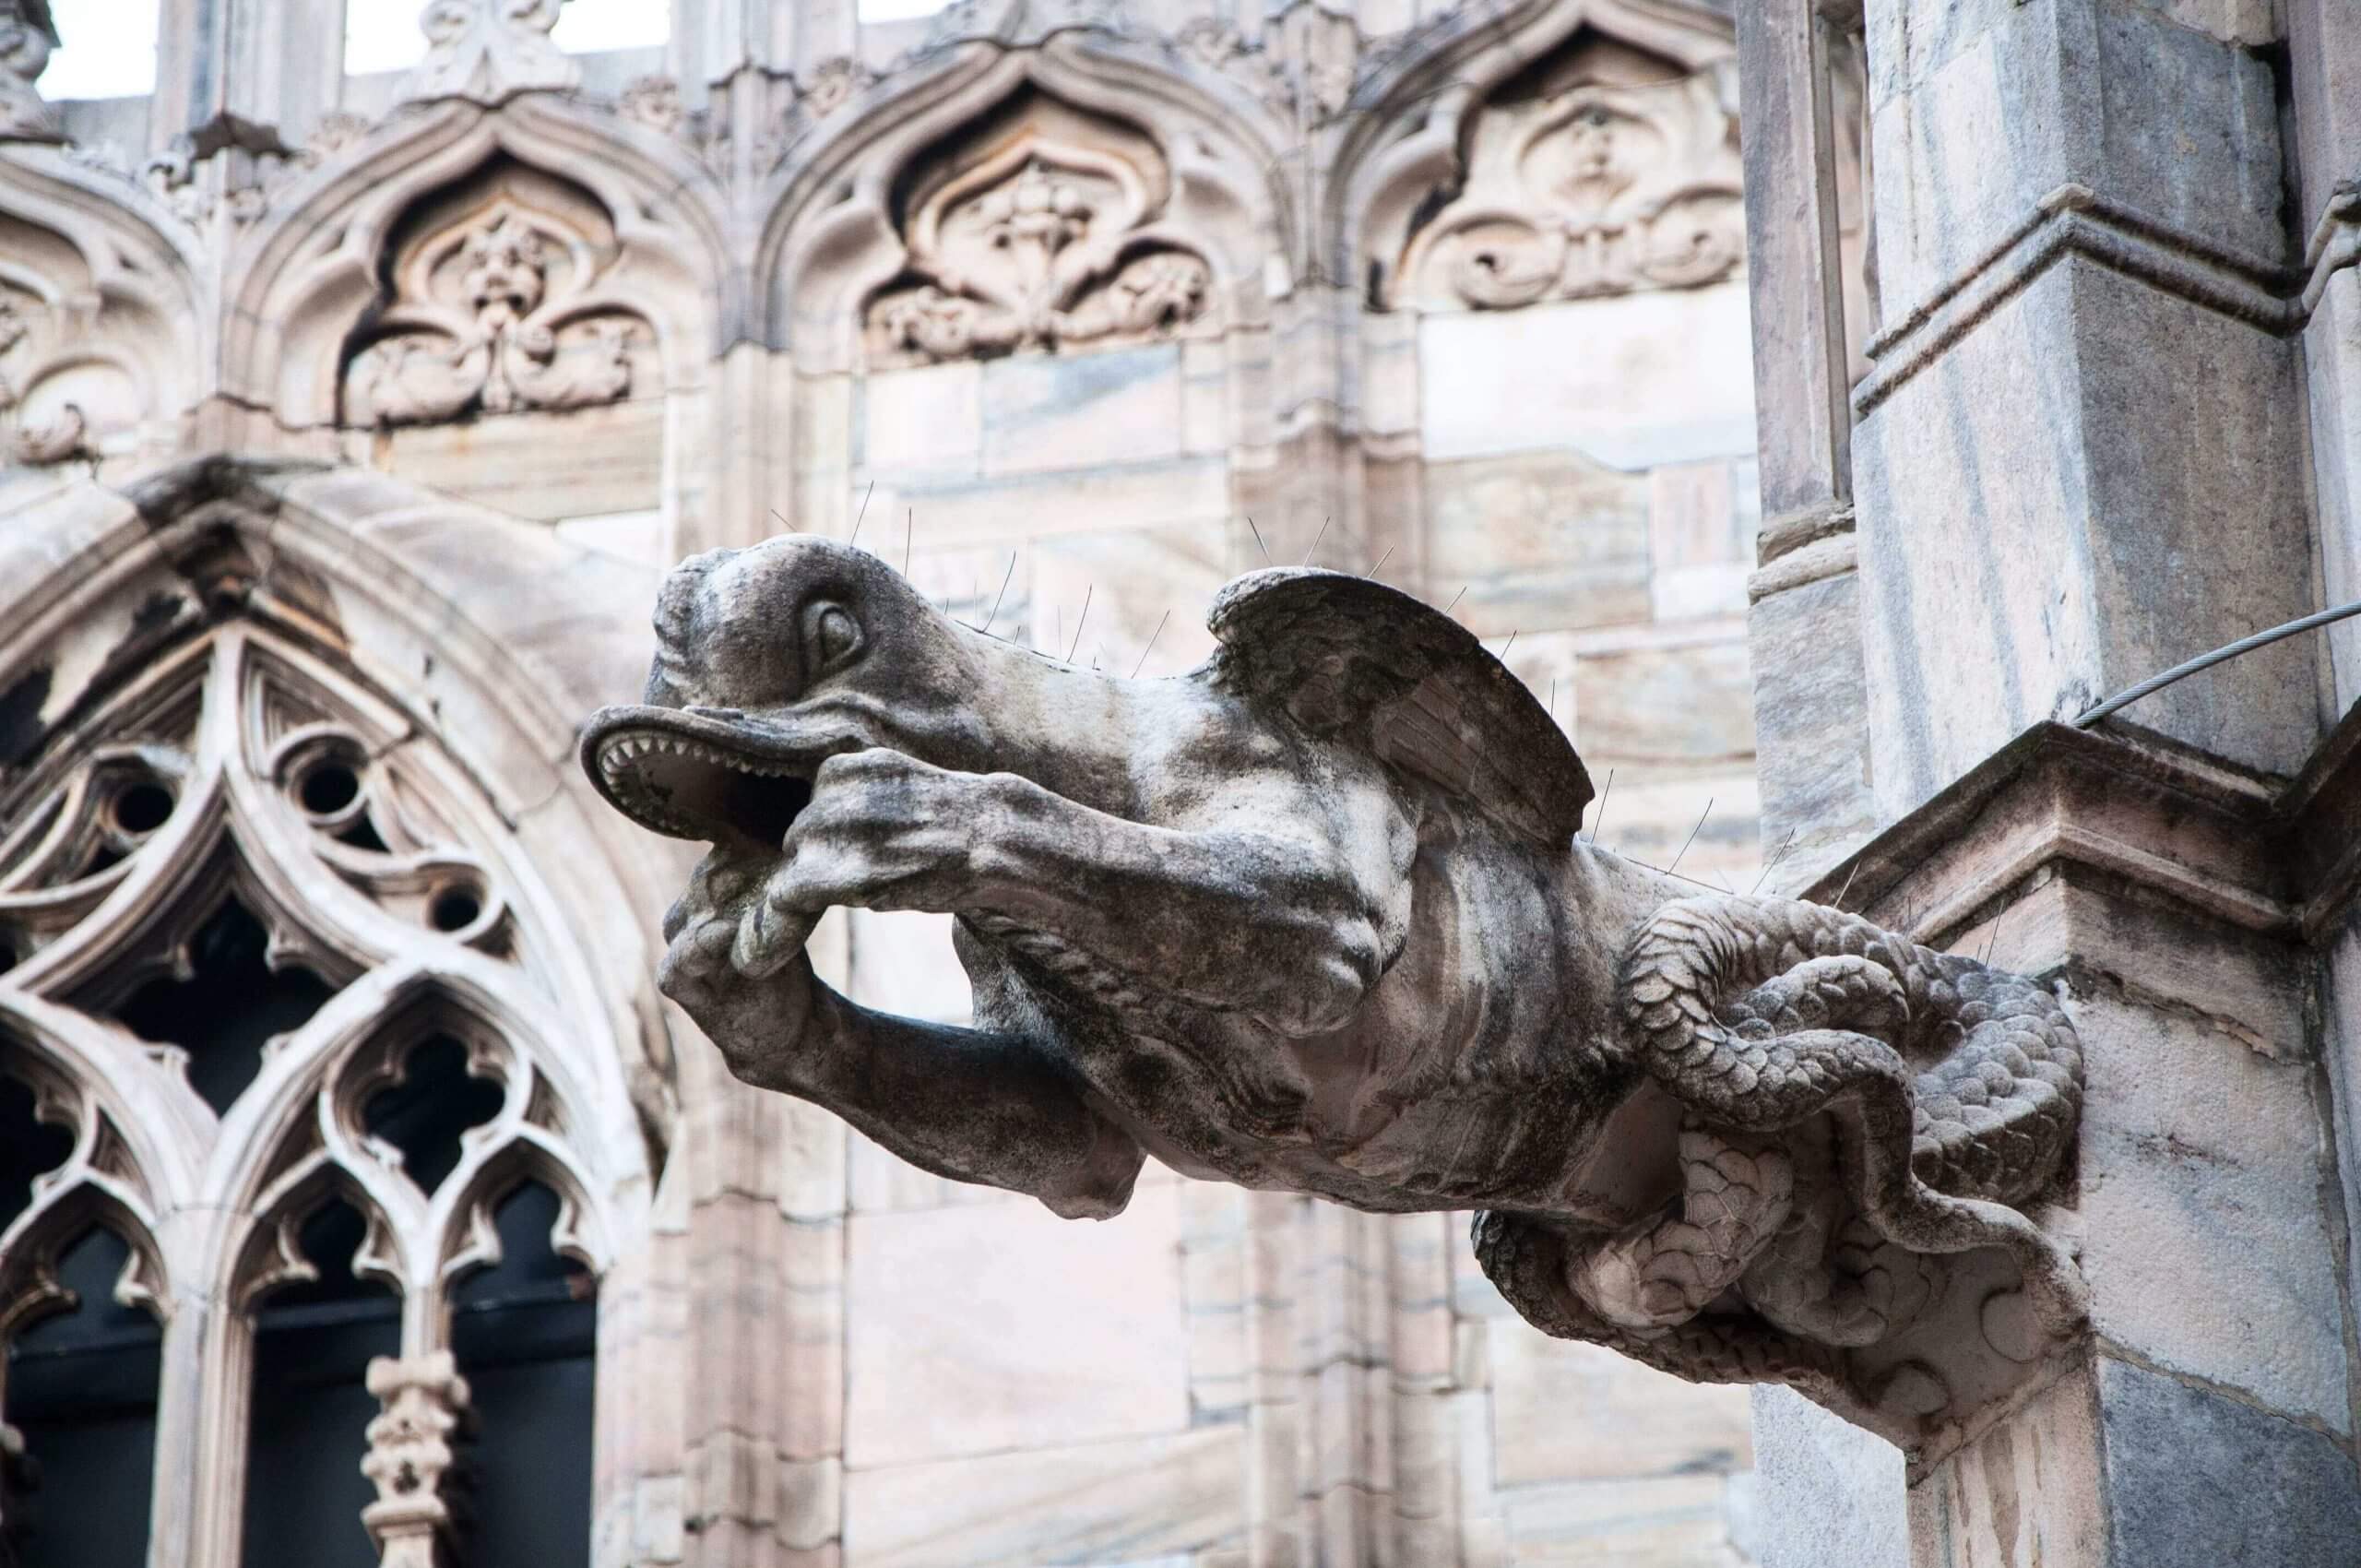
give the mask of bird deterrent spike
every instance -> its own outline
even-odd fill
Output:
[[[1759,892],[1763,883],[1784,860],[1795,841],[1796,832],[1791,831],[1786,841],[1760,875],[1750,893]]]
[[[865,517],[866,508],[874,491],[875,481],[873,478],[864,493],[863,501],[857,514],[855,528],[848,539],[848,547],[857,545],[858,537]]]
[[[1086,600],[1077,621],[1077,629],[1065,661],[1072,664],[1078,650],[1079,643],[1096,584],[1086,585]]]
[[[1012,552],[1011,559],[1004,574],[1003,582],[996,597],[986,622],[978,630],[989,636],[990,627],[996,618],[1011,579],[1017,556],[1016,552]]]
[[[1375,564],[1364,576],[1368,579],[1374,579],[1390,558],[1394,550],[1395,546],[1389,544]]]
[[[1145,647],[1133,672],[1133,679],[1138,677],[1169,618],[1170,611],[1168,609],[1152,635],[1149,644]]]
[[[1848,873],[1847,879],[1831,908],[1841,910],[1842,905],[1859,870],[1860,862],[1857,858],[1852,868]]]
[[[1302,564],[1308,566],[1324,537],[1332,519],[1328,517],[1323,517],[1323,521],[1303,560]]]
[[[1599,796],[1597,812],[1595,817],[1590,837],[1590,843],[1596,847],[1599,827],[1603,822],[1604,812],[1615,779],[1615,769],[1610,766],[1606,784]]]
[[[1267,566],[1273,564],[1265,542],[1251,515],[1247,515],[1246,518]]]
[[[1670,867],[1667,868],[1668,873],[1677,873],[1678,866],[1700,831],[1714,802],[1714,798],[1709,798],[1705,809],[1679,852],[1676,855]]]

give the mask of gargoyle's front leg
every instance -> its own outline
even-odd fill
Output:
[[[1082,1085],[1053,1047],[1026,1037],[927,1024],[860,1008],[816,980],[802,944],[816,919],[759,905],[776,861],[715,851],[698,867],[688,892],[666,917],[667,951],[658,982],[719,1049],[734,1075],[752,1085],[804,1098],[831,1110],[905,1159],[939,1175],[1031,1194],[1065,1218],[1107,1218],[1123,1209],[1145,1156],[1135,1141],[1090,1104]],[[736,958],[758,947],[765,961],[761,973],[746,973]]]
[[[992,916],[1051,935],[1167,993],[1202,1005],[1246,1011],[1287,1035],[1313,1035],[1340,1026],[1400,949],[1407,929],[1408,883],[1385,866],[1387,834],[1334,835],[1325,819],[1338,805],[1275,806],[1268,831],[1183,831],[1135,823],[1087,807],[1012,775],[952,773],[887,750],[831,756],[817,773],[812,801],[793,825],[765,895],[772,909],[799,920],[836,905]],[[1344,836],[1364,841],[1359,865],[1336,845]]]

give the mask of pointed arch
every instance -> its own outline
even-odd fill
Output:
[[[496,892],[515,939],[507,949],[469,940],[482,926],[426,944],[458,968],[479,953],[488,973],[529,973],[552,1010],[542,1035],[608,1044],[566,1055],[580,1081],[570,1093],[586,1137],[629,1148],[666,1134],[671,1060],[669,1033],[648,981],[588,955],[661,948],[646,910],[677,869],[607,823],[571,764],[575,716],[639,680],[651,574],[569,547],[540,531],[378,475],[318,468],[211,463],[167,470],[125,498],[92,485],[48,503],[63,512],[113,511],[77,558],[15,577],[32,613],[0,606],[0,670],[42,687],[18,741],[29,761],[0,770],[0,792],[29,793],[55,784],[38,762],[113,711],[108,698],[153,666],[160,635],[240,649],[235,678],[219,671],[207,721],[215,793],[175,812],[154,846],[159,860],[192,863],[226,836],[332,931],[321,939],[359,967],[414,946],[387,909],[424,871],[463,865]],[[432,810],[451,843],[423,859],[353,849],[312,822],[287,792],[310,743],[337,736]],[[580,660],[584,621],[605,616],[612,663]],[[323,710],[343,714],[339,726],[283,705],[278,694],[305,681]],[[0,987],[23,988],[64,968],[62,956],[0,977]],[[119,882],[105,898],[128,908],[137,891]],[[371,883],[366,860],[403,873]],[[174,891],[159,869],[143,873],[159,891]]]
[[[58,1277],[58,1262],[93,1228],[109,1230],[126,1245],[130,1253],[112,1289],[117,1304],[141,1309],[161,1324],[172,1316],[172,1280],[154,1232],[152,1219],[122,1186],[93,1171],[58,1188],[53,1196],[12,1230],[5,1255],[0,1255],[0,1345],[46,1315],[77,1305]]]
[[[1725,77],[1722,93],[1735,103],[1735,33],[1727,14],[1703,0],[1522,0],[1499,8],[1457,7],[1406,38],[1403,48],[1377,65],[1355,94],[1356,114],[1338,150],[1323,224],[1334,273],[1377,302],[1388,296],[1387,271],[1403,253],[1424,207],[1440,192],[1453,191],[1465,177],[1470,120],[1501,87],[1587,30],[1663,58],[1689,72],[1713,71]]]
[[[212,313],[200,305],[205,265],[192,235],[142,189],[107,172],[77,161],[58,148],[21,144],[0,148],[0,467],[171,450],[182,419],[203,393],[196,368],[211,362]]]
[[[1105,126],[1112,141],[1141,141],[1169,187],[1149,225],[1169,244],[1204,255],[1217,307],[1230,320],[1256,324],[1266,319],[1265,259],[1287,249],[1298,224],[1282,170],[1288,135],[1265,104],[1230,77],[1144,45],[1062,32],[1024,50],[979,42],[943,52],[931,65],[898,74],[890,90],[862,93],[790,149],[758,197],[764,224],[753,257],[757,335],[772,348],[792,348],[806,369],[847,369],[857,358],[856,338],[867,303],[911,266],[913,249],[905,189],[917,165],[1026,95]]]
[[[453,99],[385,121],[291,184],[242,242],[228,270],[242,280],[227,303],[222,354],[224,386],[295,429],[338,424],[341,385],[355,334],[386,300],[405,223],[422,205],[510,164],[581,195],[599,215],[613,258],[600,279],[622,267],[632,278],[631,300],[649,323],[667,389],[697,386],[715,354],[735,337],[741,314],[736,272],[727,258],[727,201],[712,174],[672,137],[552,95],[527,93],[490,109]],[[553,327],[584,314],[608,291],[576,276],[588,293],[567,301]]]

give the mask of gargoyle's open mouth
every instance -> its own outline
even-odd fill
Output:
[[[744,843],[776,850],[794,818],[812,799],[812,778],[824,756],[848,748],[842,742],[817,744],[755,721],[730,720],[659,707],[638,706],[600,709],[585,731],[580,751],[584,769],[607,802],[637,823],[665,836],[717,843]]]

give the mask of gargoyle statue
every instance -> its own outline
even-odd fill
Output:
[[[613,806],[656,832],[713,845],[669,916],[659,982],[749,1083],[816,1101],[924,1170],[1031,1194],[1069,1218],[1121,1211],[1147,1153],[1189,1175],[1315,1194],[1379,1213],[1477,1207],[1477,1253],[1510,1302],[1550,1334],[1598,1342],[1694,1381],[1785,1382],[1931,1462],[1994,1418],[2071,1338],[2083,1313],[2079,1274],[2025,1213],[2071,1150],[2081,1090],[2078,1040],[2059,1001],[2040,985],[1800,900],[1705,894],[1579,840],[1591,783],[1563,735],[1527,691],[1458,624],[1405,594],[1347,574],[1266,569],[1230,583],[1213,606],[1216,654],[1185,676],[1120,680],[1040,655],[954,623],[868,552],[801,536],[691,558],[663,586],[646,704],[600,710],[580,747],[590,779]],[[815,980],[803,944],[830,906],[949,912],[975,995],[972,1029],[866,1011]]]

